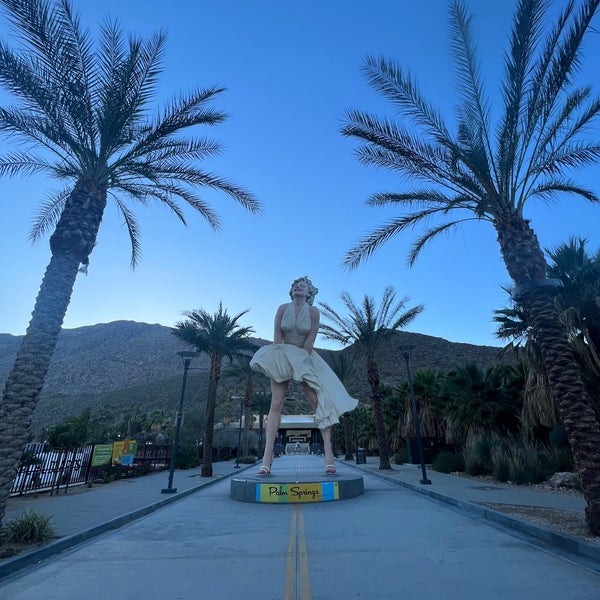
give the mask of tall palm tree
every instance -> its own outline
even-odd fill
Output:
[[[28,431],[79,271],[86,270],[110,195],[127,228],[132,246],[131,262],[134,267],[140,258],[139,226],[130,205],[133,201],[145,206],[157,200],[185,224],[184,212],[177,202],[183,201],[216,229],[220,225],[216,214],[197,193],[198,187],[220,189],[253,213],[259,208],[252,195],[225,180],[198,168],[198,161],[219,152],[218,144],[199,136],[185,136],[188,127],[219,124],[226,116],[208,105],[223,90],[213,87],[178,95],[152,118],[147,113],[154,103],[165,47],[165,32],[161,32],[146,40],[132,37],[127,41],[116,23],[107,21],[102,27],[97,47],[88,31],[83,30],[68,0],[0,0],[18,46],[14,50],[0,40],[0,83],[17,102],[10,107],[0,106],[0,131],[24,149],[0,154],[0,175],[29,175],[43,171],[64,182],[65,187],[44,205],[31,233],[34,240],[49,232],[51,257],[39,291],[32,317],[4,389],[0,407],[0,523],[4,515],[5,504]]]
[[[199,352],[208,354],[210,361],[204,436],[203,443],[201,477],[211,477],[213,472],[212,465],[213,456],[212,451],[217,390],[221,374],[222,359],[227,358],[231,361],[236,357],[242,356],[255,348],[255,344],[249,339],[249,335],[255,331],[250,327],[243,327],[238,324],[238,320],[248,312],[247,310],[233,316],[229,315],[220,302],[218,310],[213,315],[202,309],[185,312],[186,320],[178,322],[173,329],[174,334]]]
[[[371,390],[371,397],[380,461],[379,470],[391,470],[389,448],[385,431],[385,423],[382,404],[383,390],[381,389],[379,371],[376,360],[378,351],[382,346],[396,331],[405,327],[424,309],[422,304],[405,310],[408,296],[396,301],[396,294],[392,286],[388,286],[384,291],[379,309],[371,296],[365,295],[360,306],[355,303],[347,292],[341,293],[341,299],[348,312],[347,316],[342,316],[326,303],[319,303],[323,315],[331,324],[321,324],[320,331],[327,339],[334,340],[346,346],[353,344],[355,348],[366,360],[367,379]]]
[[[550,27],[546,27],[552,5],[546,0],[519,0],[514,18],[501,89],[502,106],[494,113],[484,92],[471,29],[471,19],[462,0],[452,0],[450,7],[451,40],[457,68],[460,94],[456,132],[452,132],[436,109],[423,97],[412,75],[389,59],[368,58],[363,68],[371,85],[391,101],[399,116],[397,122],[358,111],[348,112],[342,134],[364,141],[357,154],[362,162],[396,170],[408,180],[422,183],[411,190],[375,194],[369,201],[374,205],[398,204],[402,214],[366,237],[346,257],[346,266],[353,267],[396,234],[424,225],[408,257],[411,265],[429,241],[466,221],[486,221],[494,227],[504,262],[515,285],[514,292],[527,308],[562,421],[566,427],[587,503],[586,516],[590,530],[600,535],[600,432],[566,333],[554,306],[554,282],[547,277],[547,265],[541,246],[523,210],[530,200],[548,200],[563,192],[597,203],[596,194],[566,177],[569,170],[596,162],[600,157],[600,144],[583,136],[600,111],[600,98],[587,86],[579,84],[575,75],[582,58],[582,43],[599,6],[600,0],[581,0],[579,9],[574,2],[569,2]],[[500,119],[492,123],[495,113]]]

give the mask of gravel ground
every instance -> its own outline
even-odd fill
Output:
[[[600,536],[594,536],[589,533],[586,525],[584,515],[563,510],[550,508],[488,503],[480,503],[483,505],[499,512],[505,513],[550,529],[582,540],[600,546]],[[555,489],[546,483],[531,485],[527,487],[538,492],[583,497],[580,491],[569,488],[561,488]],[[499,483],[489,476],[475,477],[459,474],[475,480],[497,485],[504,485],[510,487],[511,483]]]

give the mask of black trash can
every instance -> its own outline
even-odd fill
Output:
[[[366,464],[366,457],[364,448],[357,448],[356,451],[356,464]]]

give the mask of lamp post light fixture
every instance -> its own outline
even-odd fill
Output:
[[[423,442],[420,430],[420,426],[418,412],[414,393],[412,376],[410,366],[410,358],[411,352],[414,346],[402,346],[401,349],[406,362],[408,380],[413,420],[415,427],[415,433],[422,473],[422,478],[420,479],[420,483],[426,485],[432,483],[427,477],[424,456]]]
[[[176,455],[179,442],[179,438],[182,420],[183,408],[188,372],[192,358],[198,355],[198,352],[192,351],[181,351],[176,354],[181,357],[183,361],[184,372],[179,403],[176,419],[176,425],[175,434],[171,456],[169,475],[168,487],[161,490],[162,493],[175,493],[178,489],[172,487],[176,458]]]

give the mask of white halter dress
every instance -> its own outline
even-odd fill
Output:
[[[296,316],[293,303],[289,303],[284,311],[281,324],[283,335],[283,343],[263,346],[255,354],[250,363],[252,369],[262,373],[271,379],[279,383],[292,380],[306,383],[316,392],[318,400],[315,422],[320,429],[325,429],[339,422],[339,416],[354,409],[357,405],[358,401],[350,396],[338,378],[328,365],[314,350],[309,354],[303,347],[311,326],[308,304],[304,305]]]

